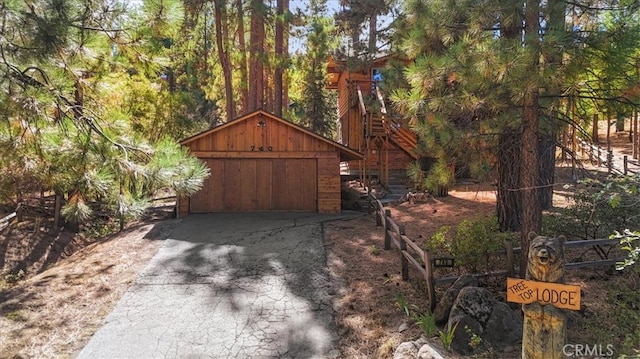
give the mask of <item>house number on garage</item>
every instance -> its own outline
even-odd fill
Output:
[[[579,286],[545,282],[533,281],[511,278],[507,278],[507,301],[512,302],[526,304],[537,302],[544,304],[550,304],[558,308],[562,308],[576,310],[580,310],[580,306],[581,294]]]

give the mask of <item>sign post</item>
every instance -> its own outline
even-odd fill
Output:
[[[563,350],[566,339],[566,320],[565,309],[580,310],[581,295],[580,286],[562,284],[564,275],[564,236],[556,238],[538,236],[533,232],[528,234],[530,243],[527,260],[526,279],[507,278],[507,301],[521,303],[524,316],[523,324],[522,359],[564,359]]]

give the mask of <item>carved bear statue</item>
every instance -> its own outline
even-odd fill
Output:
[[[564,250],[563,248],[565,240],[564,236],[553,238],[541,236],[537,236],[535,232],[531,232],[529,235],[530,244],[528,258],[528,262],[526,274],[526,279],[529,280],[560,283],[563,282],[564,266],[565,262],[564,257]]]
[[[562,310],[550,305],[543,305],[539,303],[523,304],[524,319],[523,328],[522,359],[548,359],[563,358],[562,349],[566,340],[566,316]],[[564,275],[564,248],[565,236],[555,238],[539,236],[532,231],[529,235],[530,243],[526,276],[527,280],[562,283]]]

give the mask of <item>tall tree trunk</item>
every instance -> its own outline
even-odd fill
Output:
[[[525,14],[525,47],[532,53],[531,72],[533,77],[527,85],[524,96],[523,111],[522,133],[521,137],[522,155],[520,178],[520,188],[522,192],[522,214],[521,243],[522,253],[520,267],[520,274],[523,278],[526,268],[530,241],[528,235],[530,231],[540,233],[542,217],[542,212],[537,187],[539,172],[538,150],[539,102],[539,93],[537,81],[537,76],[539,61],[539,0],[527,0]]]
[[[235,110],[232,73],[229,59],[228,48],[225,44],[228,36],[226,29],[228,27],[222,25],[223,21],[227,22],[226,12],[224,0],[214,0],[215,14],[216,43],[218,55],[222,68],[225,86],[226,105],[225,107],[227,119],[228,122],[236,117]]]
[[[265,36],[264,31],[264,5],[261,0],[251,0],[251,23],[250,38],[249,67],[249,104],[248,111],[254,111],[263,107],[264,97],[264,67],[263,63],[264,41]]]
[[[276,57],[274,79],[274,113],[280,117],[282,116],[283,98],[283,75],[284,53],[284,12],[285,0],[277,0],[277,4],[275,34],[275,55]]]
[[[369,38],[368,47],[369,53],[372,59],[375,58],[377,50],[377,15],[374,13],[369,16]]]
[[[520,136],[516,130],[504,130],[499,137],[498,162],[497,209],[498,220],[501,230],[506,231],[519,231],[521,227],[522,201],[520,189],[520,167],[513,165],[521,162]]]
[[[501,230],[506,231],[520,231],[522,220],[522,194],[519,190],[520,186],[520,168],[517,164],[521,163],[521,153],[520,132],[511,128],[504,128],[501,133],[498,140],[498,164],[497,215]],[[521,43],[523,15],[522,10],[522,4],[506,3],[502,9],[501,21],[503,41],[508,45]]]
[[[556,140],[559,134],[562,129],[559,123],[561,105],[560,100],[561,90],[558,82],[554,82],[550,89],[551,95],[550,99],[551,103],[543,106],[551,109],[550,120],[552,123],[548,126],[544,127],[548,129],[541,137],[541,141],[539,145],[540,172],[539,189],[542,210],[549,209],[553,206],[553,187],[555,172],[555,160]],[[562,0],[548,0],[546,5],[549,18],[548,25],[548,32],[550,37],[554,37],[560,40],[565,36],[566,11],[566,2]],[[546,68],[554,72],[558,71],[562,65],[563,55],[563,47],[558,46],[544,59]]]
[[[236,4],[238,29],[238,49],[240,56],[240,64],[239,68],[240,80],[240,114],[245,114],[249,106],[248,101],[249,96],[248,89],[248,73],[247,68],[248,68],[244,26],[244,15],[243,0],[237,0]]]
[[[290,11],[290,0],[283,0],[284,4],[284,9],[287,19],[284,23],[283,49],[285,59],[285,68],[289,65],[289,43],[290,25],[289,21]],[[289,100],[288,89],[289,80],[287,72],[284,72],[283,89],[283,96],[282,94],[283,102],[283,106],[285,110],[288,109],[289,104]]]
[[[265,60],[263,63],[263,95],[262,108],[266,111],[273,113],[274,111],[274,79],[272,75],[274,74],[273,62],[269,61],[265,56]],[[267,54],[273,53],[272,49],[265,49],[264,53]],[[269,44],[264,44],[268,47]]]

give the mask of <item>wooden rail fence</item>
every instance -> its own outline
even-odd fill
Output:
[[[448,257],[435,258],[431,252],[422,248],[418,245],[405,234],[405,227],[396,223],[391,216],[390,210],[384,207],[381,201],[376,198],[370,193],[368,197],[370,208],[375,217],[376,226],[382,226],[384,230],[384,250],[390,250],[392,242],[398,250],[399,249],[402,279],[405,281],[409,279],[409,264],[419,271],[427,286],[427,294],[431,311],[435,310],[436,302],[435,286],[453,283],[460,277],[455,275],[444,276],[436,278],[434,274],[434,268],[442,266],[452,267],[454,258]],[[602,266],[613,266],[618,262],[623,261],[623,258],[608,259],[608,254],[601,246],[619,244],[619,240],[611,239],[595,239],[591,240],[578,240],[565,242],[565,248],[594,247],[601,260],[566,263],[564,269],[577,269]],[[514,260],[515,254],[523,252],[520,247],[513,247],[510,241],[505,241],[503,250],[492,253],[494,255],[504,257],[505,269],[486,273],[473,273],[473,277],[480,278],[498,276],[510,276],[517,273]],[[449,263],[445,265],[438,265],[444,262]]]
[[[636,161],[630,160],[626,154],[621,159],[613,154],[613,150],[607,150],[597,145],[580,138],[578,144],[583,156],[587,156],[591,162],[600,167],[606,167],[609,173],[623,175],[636,174],[640,172],[640,164]],[[623,164],[621,169],[619,163]]]
[[[10,220],[16,217],[17,216],[16,212],[13,212],[3,218],[0,219],[0,231],[1,231],[8,227],[10,223]]]
[[[427,285],[427,294],[431,311],[435,309],[436,302],[435,293],[435,285],[431,254],[429,251],[424,250],[414,243],[410,238],[406,236],[404,226],[398,225],[391,217],[390,210],[386,209],[379,200],[370,195],[369,199],[375,214],[377,226],[382,226],[384,230],[384,250],[390,250],[392,241],[400,251],[400,255],[402,279],[406,281],[409,279],[409,263],[411,263],[421,274]]]

